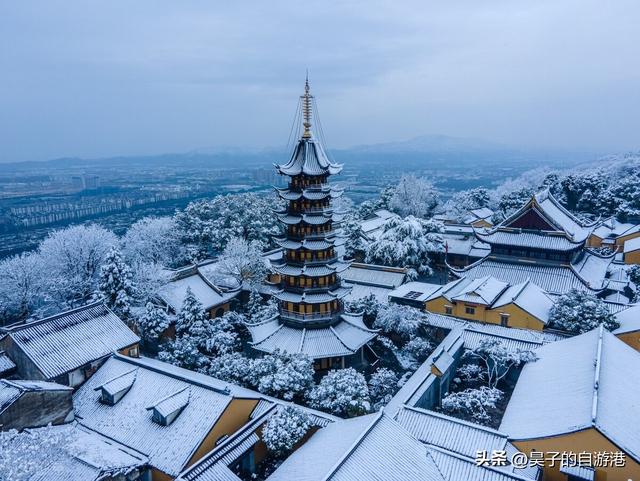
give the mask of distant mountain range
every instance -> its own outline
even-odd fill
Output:
[[[464,168],[468,165],[478,166],[479,162],[499,163],[513,165],[532,164],[566,166],[593,160],[600,154],[594,152],[528,148],[519,148],[479,139],[453,137],[442,135],[426,135],[407,140],[355,146],[342,149],[331,149],[330,154],[340,162],[359,167],[362,162],[390,166],[396,160],[401,160],[406,168],[434,167],[445,166]],[[250,149],[234,147],[202,148],[184,153],[138,156],[122,156],[94,159],[70,158],[61,158],[37,162],[3,163],[3,169],[24,170],[42,167],[47,168],[70,168],[86,166],[98,167],[107,164],[113,166],[133,165],[140,166],[166,165],[170,166],[178,164],[191,167],[213,167],[217,168],[250,166],[255,167],[263,166],[268,168],[272,162],[281,161],[290,154],[283,148]]]

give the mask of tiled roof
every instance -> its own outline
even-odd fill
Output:
[[[349,355],[353,354],[361,347],[373,339],[377,332],[366,328],[360,317],[344,314],[339,323],[332,327],[311,328],[307,329],[292,327],[282,324],[278,317],[256,324],[246,324],[252,336],[252,347],[258,350],[271,353],[277,349],[291,353],[303,353],[314,359]]]
[[[277,170],[282,174],[293,176],[303,173],[309,175],[338,174],[342,169],[342,165],[331,163],[320,142],[313,138],[301,139],[296,146],[294,151],[290,159],[286,164],[276,165]]]
[[[4,351],[0,351],[0,376],[1,374],[6,373],[15,369],[16,367],[15,363],[12,361]]]
[[[478,230],[475,235],[482,241],[489,244],[495,244],[516,247],[526,247],[557,251],[570,251],[578,249],[582,246],[582,243],[576,243],[567,238],[564,234],[562,235],[517,229],[512,229],[499,228],[485,232]]]
[[[176,311],[180,310],[188,289],[191,289],[194,295],[203,306],[206,311],[214,307],[225,303],[234,298],[239,294],[239,290],[225,291],[217,288],[202,275],[198,271],[193,274],[187,277],[178,278],[167,283],[159,289],[159,296]]]
[[[404,282],[406,275],[406,269],[383,266],[370,264],[352,263],[350,267],[342,274],[342,279],[350,283],[357,284],[389,288],[393,289],[399,286]]]
[[[287,458],[270,477],[268,481],[359,481],[363,480],[380,481],[406,481],[410,480],[431,481],[449,481],[440,474],[432,458],[427,455],[426,447],[410,435],[399,425],[381,412],[334,423],[318,431],[300,448]]]
[[[510,284],[518,284],[529,280],[547,292],[553,294],[563,294],[573,288],[584,290],[598,291],[607,283],[604,276],[606,272],[606,265],[600,275],[600,265],[611,260],[594,259],[593,255],[585,254],[586,259],[576,267],[519,262],[501,260],[493,256],[482,259],[463,269],[451,269],[455,274],[461,277],[474,278],[480,278],[491,276]]]
[[[151,465],[172,476],[177,476],[195,452],[232,400],[230,392],[213,386],[210,382],[202,383],[191,377],[184,377],[169,370],[160,369],[164,363],[150,363],[120,356],[116,356],[109,359],[74,395],[74,405],[77,419],[83,425],[147,455]],[[136,378],[128,392],[114,406],[100,402],[100,394],[94,391],[106,382],[130,371],[137,366]],[[188,401],[183,410],[170,425],[162,426],[153,421],[150,408],[184,390],[189,391]]]
[[[601,327],[581,335],[546,345],[537,350],[538,360],[524,366],[503,418],[500,430],[508,433],[510,439],[519,440],[557,436],[593,427],[598,430],[619,448],[636,461],[640,461],[640,412],[637,396],[629,395],[629,386],[640,386],[640,354]]]
[[[92,304],[37,321],[5,328],[5,332],[36,366],[46,378],[50,379],[71,371],[114,352],[140,342],[139,337],[128,328],[124,322],[100,302]]]

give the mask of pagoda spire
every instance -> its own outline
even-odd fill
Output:
[[[303,113],[303,123],[304,129],[303,138],[311,138],[312,134],[310,128],[311,128],[312,108],[312,99],[313,97],[310,93],[310,88],[309,84],[308,71],[307,72],[305,83],[305,90],[304,95],[301,96]]]

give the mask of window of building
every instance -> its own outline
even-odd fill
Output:
[[[509,316],[509,314],[501,313],[500,316],[500,322],[502,326],[508,326]]]
[[[445,305],[445,314],[450,315],[454,314],[453,313],[453,306],[449,305]]]
[[[475,313],[475,307],[469,306],[465,306],[465,313],[470,315],[474,315]]]

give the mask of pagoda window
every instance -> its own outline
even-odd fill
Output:
[[[326,281],[325,277],[321,277],[320,279],[319,277],[319,284],[320,286],[324,286]]]
[[[309,304],[307,304],[306,306],[305,304],[305,309],[307,314],[311,314],[312,312],[312,308],[313,306]]]

